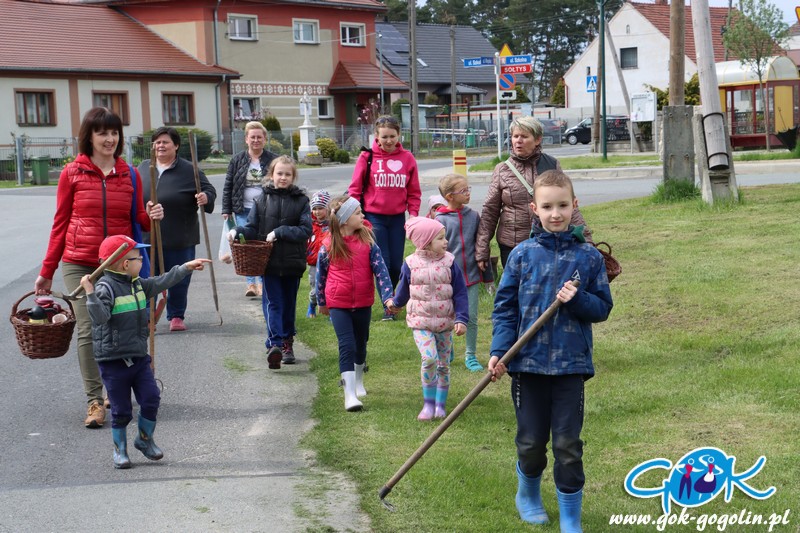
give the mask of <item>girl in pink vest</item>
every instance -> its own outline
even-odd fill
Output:
[[[329,315],[338,340],[340,371],[344,387],[346,411],[360,411],[363,405],[359,398],[367,395],[363,385],[363,375],[375,287],[374,277],[381,295],[382,304],[392,297],[392,285],[379,248],[375,243],[372,233],[364,224],[364,217],[359,202],[354,198],[343,196],[333,200],[330,205],[330,233],[319,250],[316,276],[317,298],[320,314]]]
[[[423,407],[417,418],[422,421],[446,417],[446,404],[449,388],[450,359],[453,347],[453,329],[457,335],[464,335],[469,317],[467,290],[463,275],[452,254],[448,252],[444,226],[438,221],[422,217],[408,219],[405,225],[407,236],[417,248],[416,252],[405,259],[394,297],[386,304],[393,313],[408,303],[406,323],[411,329],[422,358],[421,375],[423,398]]]

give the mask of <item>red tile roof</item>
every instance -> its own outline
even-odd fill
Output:
[[[375,64],[364,62],[339,62],[329,83],[329,90],[333,91],[340,90],[379,90],[381,86],[380,74],[380,70]],[[387,91],[406,91],[410,88],[401,80],[389,72],[388,70],[384,69],[383,76],[383,88]]]
[[[350,9],[356,8],[360,8],[382,12],[389,10],[383,3],[377,0],[284,0],[280,1],[270,0],[249,0],[249,3],[258,4],[289,4],[312,5],[319,7],[326,7]],[[158,3],[168,1],[166,0],[37,0],[55,3],[91,5],[120,6],[127,4],[137,4]]]
[[[0,71],[20,71],[86,73],[135,74],[203,77],[240,76],[237,72],[223,67],[206,65],[137,22],[111,8],[69,4],[42,3],[13,0],[0,0]]]
[[[636,8],[638,12],[648,20],[669,39],[670,33],[670,6],[666,4],[649,4],[630,2],[630,5]],[[715,63],[726,61],[721,29],[727,24],[728,8],[724,7],[710,7],[710,21]],[[687,5],[685,9],[685,55],[696,62],[696,53],[692,20],[691,6]],[[736,59],[730,52],[727,60]],[[733,9],[734,14],[739,10]]]

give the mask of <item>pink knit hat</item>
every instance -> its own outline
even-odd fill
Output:
[[[439,221],[425,217],[412,217],[405,224],[406,234],[407,238],[411,240],[417,249],[423,249],[445,228]]]

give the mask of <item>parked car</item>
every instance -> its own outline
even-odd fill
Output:
[[[611,141],[616,140],[630,140],[630,136],[628,128],[628,117],[620,115],[618,116],[606,116],[606,139]],[[574,145],[578,143],[587,144],[591,141],[591,132],[593,119],[590,117],[583,120],[576,125],[568,129],[564,133],[564,137],[570,145]]]

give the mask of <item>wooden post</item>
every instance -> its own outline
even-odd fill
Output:
[[[672,0],[670,4],[670,65],[669,88],[669,106],[683,106],[685,102],[684,86],[685,82],[685,7],[683,1]]]
[[[705,146],[708,159],[708,166],[710,170],[728,170],[731,166],[731,159],[727,141],[728,133],[725,128],[724,116],[721,107],[711,34],[710,16],[708,0],[695,0],[692,4],[692,12],[693,32],[695,41],[702,107],[702,115],[704,124]]]

